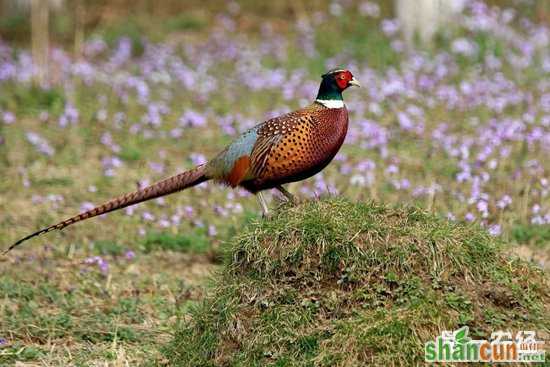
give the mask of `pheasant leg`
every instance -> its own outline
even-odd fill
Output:
[[[269,210],[266,202],[262,192],[258,192],[257,195],[258,200],[262,210],[263,217],[265,218],[269,218]]]
[[[287,190],[281,185],[274,187],[287,198],[289,202],[294,203],[294,204],[297,203],[296,197]]]

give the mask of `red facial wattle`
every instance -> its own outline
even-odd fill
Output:
[[[353,75],[349,71],[345,71],[340,73],[335,76],[337,85],[340,89],[341,90],[345,90],[348,86],[349,88],[349,82],[353,79]]]

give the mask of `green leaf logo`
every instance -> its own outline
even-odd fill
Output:
[[[468,332],[468,326],[465,326],[455,331],[454,338],[455,336],[455,342],[460,344],[464,344],[471,340],[468,336],[467,338]]]

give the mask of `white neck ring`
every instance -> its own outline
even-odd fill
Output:
[[[316,102],[321,104],[328,108],[343,108],[344,106],[344,102],[341,100],[326,100],[316,99]]]

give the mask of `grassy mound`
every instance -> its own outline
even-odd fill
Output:
[[[358,204],[339,199],[328,199],[281,209],[272,220],[252,223],[233,241],[225,268],[217,278],[210,296],[192,312],[188,322],[183,322],[164,354],[172,365],[199,366],[352,366],[373,363],[377,365],[412,365],[423,361],[424,341],[432,340],[443,330],[453,330],[468,324],[471,336],[489,338],[491,331],[501,329],[546,330],[550,328],[550,299],[547,276],[525,263],[502,256],[495,240],[477,227],[448,222],[415,209],[393,209],[372,204]]]

